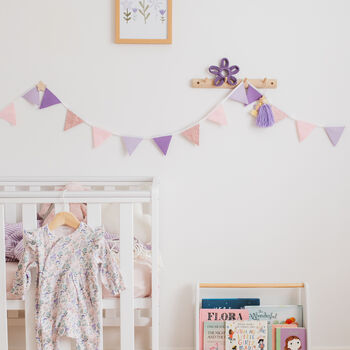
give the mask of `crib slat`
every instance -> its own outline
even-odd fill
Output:
[[[36,350],[35,325],[35,297],[36,287],[35,283],[36,279],[36,271],[31,270],[32,282],[29,288],[25,294],[25,323],[26,345],[26,350]],[[26,230],[32,230],[37,228],[37,209],[35,204],[22,204],[22,212],[23,228]]]
[[[90,227],[95,228],[101,225],[101,204],[91,203],[90,205],[90,202],[87,206],[87,222]]]
[[[152,190],[152,242],[152,350],[159,350],[159,277],[158,273],[159,257],[159,225],[158,227],[159,219],[158,217],[159,213],[159,208],[158,187],[154,186]]]
[[[7,321],[7,317],[6,294],[6,274],[5,251],[5,216],[4,205],[0,205],[0,286],[3,286],[0,289],[0,332],[1,346],[4,350],[8,350],[8,340]]]
[[[17,215],[16,210],[17,205],[14,203],[10,203],[12,204],[6,204],[6,212],[5,210],[6,223],[16,223],[17,219]],[[14,186],[5,186],[4,189],[5,191],[14,192],[16,189],[16,187]]]
[[[125,290],[121,292],[120,299],[120,311],[121,327],[120,331],[121,337],[121,350],[134,350],[134,271],[133,248],[133,204],[120,204],[120,269],[125,285]]]
[[[87,206],[87,222],[90,227],[95,228],[101,225],[101,205],[99,204],[94,204],[96,203],[90,204],[90,202]],[[101,330],[100,345],[100,349],[98,350],[103,350],[103,324],[101,324]],[[98,291],[98,297],[101,301],[102,297],[102,288],[101,284],[100,287]],[[100,310],[100,314],[99,316],[102,323],[103,321],[103,313],[102,306]]]

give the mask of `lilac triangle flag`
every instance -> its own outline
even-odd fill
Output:
[[[40,109],[46,108],[51,106],[57,104],[61,103],[59,99],[47,88],[46,88],[40,105]]]
[[[229,96],[229,98],[235,101],[240,102],[247,105],[248,104],[248,100],[245,88],[243,82],[241,82],[232,92]]]
[[[251,85],[249,83],[247,90],[246,88],[246,93],[248,102],[247,105],[258,100],[262,97],[262,94],[255,88]]]
[[[136,148],[142,140],[142,138],[134,137],[124,137],[126,136],[122,137],[123,142],[126,148],[129,155],[133,155],[132,154]]]
[[[169,136],[165,136],[154,138],[153,139],[154,141],[157,145],[164,155],[166,155],[172,138],[172,135],[167,135]]]
[[[36,86],[34,88],[30,90],[22,96],[25,99],[29,102],[35,105],[39,106],[40,104],[40,99],[39,92]]]
[[[324,129],[326,132],[333,146],[336,146],[339,141],[340,137],[341,137],[345,127],[325,127]]]

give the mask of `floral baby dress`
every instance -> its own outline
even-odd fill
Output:
[[[100,315],[101,303],[100,280],[113,295],[119,294],[124,288],[116,257],[105,241],[103,227],[94,230],[82,222],[76,231],[62,227],[51,232],[46,225],[33,232],[24,231],[25,248],[24,255],[19,263],[12,291],[15,295],[23,295],[31,283],[36,283],[36,311],[35,315],[37,350],[58,350],[58,337],[64,336],[76,339],[76,348],[80,350],[98,350],[100,345],[102,321]],[[30,271],[33,267],[37,269],[36,279],[32,281]]]

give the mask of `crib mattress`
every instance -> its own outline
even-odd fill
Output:
[[[134,264],[134,297],[139,298],[147,297],[151,295],[151,268],[150,264],[145,261],[141,259],[135,259]],[[10,292],[11,290],[17,269],[17,262],[6,262],[6,283],[7,299],[9,300],[22,299],[19,297],[14,295]],[[103,286],[103,298],[109,298],[113,297]]]

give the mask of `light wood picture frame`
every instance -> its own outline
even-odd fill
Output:
[[[172,0],[116,0],[116,43],[127,44],[172,44]]]

